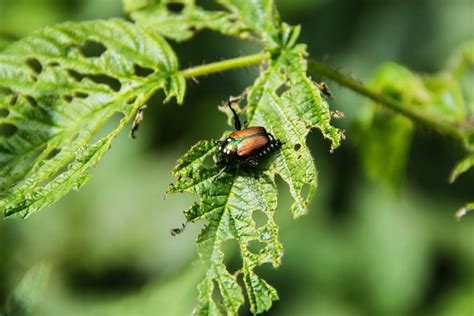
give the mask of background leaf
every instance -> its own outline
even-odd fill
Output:
[[[465,75],[469,76],[469,68],[472,68],[474,59],[472,49],[473,45],[469,42],[465,44],[453,54],[446,68],[434,75],[421,76],[414,73],[402,66],[392,63],[388,63],[380,66],[373,78],[370,86],[376,91],[394,98],[404,104],[416,107],[432,116],[439,117],[454,125],[466,125],[466,143],[470,143],[469,126],[473,127],[472,118],[472,93],[465,83]],[[369,176],[395,190],[399,187],[404,171],[414,129],[413,123],[409,120],[388,110],[381,108],[372,101],[369,105],[370,110],[359,126],[361,129],[358,138],[358,142],[361,146],[360,154],[363,165]]]
[[[37,302],[42,293],[50,272],[51,267],[45,264],[38,264],[29,270],[25,275],[6,304],[5,314],[1,314],[7,316],[11,315],[13,316],[30,315],[32,310],[34,310],[34,306]]]
[[[94,166],[111,145],[112,140],[150,96],[159,88],[163,88],[168,98],[175,96],[181,103],[184,93],[184,79],[178,72],[178,62],[172,50],[162,38],[130,23],[119,20],[67,23],[45,29],[12,45],[0,55],[0,109],[2,114],[0,118],[0,190],[2,198],[0,205],[6,216],[16,215],[24,217],[54,202],[72,189],[77,189],[89,179],[88,169]],[[116,112],[122,115],[117,127],[98,140],[92,138]]]

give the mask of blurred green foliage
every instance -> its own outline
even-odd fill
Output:
[[[340,126],[347,129],[348,141],[334,154],[327,153],[327,146],[315,132],[309,142],[319,167],[320,185],[307,216],[293,222],[287,211],[291,204],[289,192],[282,194],[276,218],[285,252],[279,272],[265,266],[258,271],[279,291],[280,298],[268,315],[471,315],[474,308],[474,217],[469,213],[460,223],[454,220],[453,211],[473,196],[474,172],[470,170],[452,185],[448,185],[449,172],[461,154],[461,149],[430,131],[422,130],[415,133],[408,155],[406,175],[397,195],[390,193],[371,182],[360,167],[357,152],[361,147],[352,142],[355,123],[368,112],[364,99],[330,84],[334,96],[333,107],[347,113]],[[163,200],[165,190],[172,179],[169,173],[179,156],[197,140],[219,137],[226,126],[225,118],[215,107],[230,95],[237,94],[254,79],[255,69],[228,72],[201,79],[199,84],[191,85],[184,107],[161,106],[162,96],[156,96],[145,113],[145,119],[135,142],[124,134],[119,137],[109,153],[95,170],[93,180],[78,193],[72,193],[45,212],[40,213],[23,222],[9,220],[0,222],[0,305],[4,305],[31,268],[46,261],[52,270],[33,308],[33,315],[153,315],[160,311],[165,315],[188,315],[195,304],[197,283],[203,272],[193,264],[197,258],[194,241],[199,229],[198,225],[189,226],[184,234],[173,238],[168,231],[182,222],[181,211],[194,200],[191,196],[170,196]],[[302,25],[302,41],[308,43],[310,55],[321,58],[328,56],[328,62],[367,80],[379,64],[386,61],[393,61],[419,72],[432,72],[442,68],[449,53],[463,42],[473,38],[471,0],[442,1],[436,0],[410,1],[302,1],[278,0],[283,20]],[[120,1],[0,0],[0,39],[20,38],[41,27],[61,21],[111,17],[122,15]],[[174,45],[183,66],[240,55],[254,48],[205,31],[189,43]],[[236,258],[227,263],[237,265],[240,259]],[[285,191],[284,183],[279,183],[280,190]]]

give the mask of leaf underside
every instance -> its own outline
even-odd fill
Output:
[[[91,177],[86,171],[94,166],[109,148],[113,139],[155,90],[162,88],[168,97],[177,96],[180,102],[184,94],[184,79],[178,72],[178,62],[172,50],[162,38],[135,25],[121,20],[116,19],[108,21],[95,21],[79,23],[66,23],[44,29],[14,44],[0,54],[0,208],[6,216],[26,216],[56,201],[72,189],[78,189]],[[117,126],[97,141],[92,138],[116,112],[122,116]],[[146,77],[136,69],[150,68],[150,72]]]

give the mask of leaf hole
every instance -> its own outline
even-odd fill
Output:
[[[212,11],[221,10],[222,8],[221,6],[214,1],[202,0],[197,0],[196,2],[198,6],[207,11]]]
[[[294,149],[295,151],[299,151],[301,148],[301,144],[298,143],[294,145]]]
[[[137,64],[134,64],[134,72],[136,76],[145,78],[152,74],[154,71],[153,69],[145,67],[143,67]]]
[[[63,95],[63,98],[67,103],[71,103],[73,99],[74,98],[70,95]]]
[[[8,109],[1,107],[0,108],[0,118],[4,118],[8,116],[10,112],[9,111]]]
[[[38,106],[38,104],[36,100],[31,96],[30,95],[26,95],[25,98],[26,100],[31,106],[36,107]]]
[[[169,12],[176,14],[179,14],[184,10],[185,6],[183,3],[172,2],[168,2],[166,6]]]
[[[203,160],[202,165],[209,168],[212,167],[216,166],[215,165],[214,159],[213,159],[212,155],[209,155]]]
[[[252,213],[252,217],[257,227],[259,227],[264,226],[268,221],[268,219],[267,215],[263,212],[259,210],[257,210]]]
[[[62,149],[57,148],[53,148],[44,159],[47,160],[49,160],[55,157],[61,150]]]
[[[265,249],[266,245],[265,243],[255,240],[251,240],[247,245],[248,250],[253,253],[255,254],[259,254],[260,253]]]
[[[66,70],[69,76],[74,80],[78,82],[82,81],[82,80],[85,76],[76,71],[71,69],[68,69]]]
[[[104,74],[82,74],[72,69],[67,69],[68,74],[72,77],[75,81],[80,82],[85,78],[87,78],[98,84],[104,84],[110,87],[113,91],[117,92],[121,90],[121,85],[120,81],[115,78],[112,77]]]
[[[281,85],[277,88],[275,92],[277,95],[277,96],[281,97],[285,91],[286,92],[288,89],[288,87],[284,84]]]
[[[93,81],[99,84],[104,84],[108,86],[113,90],[116,92],[120,91],[121,87],[121,85],[120,81],[110,76],[104,75],[105,74],[102,74],[98,75],[88,75],[87,77]]]
[[[0,86],[0,94],[7,95],[11,95],[15,93],[11,90],[12,89],[6,87]]]
[[[310,185],[308,184],[304,184],[301,190],[300,191],[300,195],[303,197],[307,197],[310,191]]]
[[[36,74],[38,75],[42,73],[43,68],[39,60],[35,58],[28,58],[26,61],[27,66]]]
[[[224,256],[224,263],[230,273],[234,273],[240,269],[241,267],[241,262],[240,257],[238,254],[240,253],[240,249],[239,245],[237,241],[232,239],[229,239],[224,242],[221,247],[221,251],[223,252]]]
[[[274,273],[274,268],[275,268],[272,263],[268,262],[266,262],[255,267],[254,271],[256,274],[264,279],[267,279],[270,275]]]
[[[15,106],[18,100],[18,96],[16,95],[11,95],[9,102],[10,107],[11,106]]]
[[[103,55],[107,49],[108,48],[104,45],[98,42],[90,40],[87,40],[83,45],[79,47],[79,49],[82,55],[87,58],[97,58]]]
[[[87,98],[89,95],[86,93],[80,91],[76,91],[74,94],[74,96],[78,98],[83,99]]]
[[[49,65],[47,66],[54,67],[58,67],[61,65],[57,62],[51,62],[47,64]]]
[[[213,280],[215,281],[212,281],[214,286],[212,294],[212,299],[216,302],[223,302],[223,298],[224,299],[222,295],[217,281]],[[223,307],[218,305],[217,307],[219,310],[218,316],[223,314]]]
[[[4,123],[5,124],[0,124],[0,137],[7,138],[9,138],[13,136],[18,130],[16,126],[12,124]]]
[[[126,103],[127,104],[129,105],[134,104],[137,99],[137,96],[133,96],[127,100]]]

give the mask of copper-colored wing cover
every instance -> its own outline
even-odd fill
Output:
[[[229,137],[240,141],[237,148],[237,155],[241,157],[246,157],[257,151],[261,148],[267,145],[270,140],[267,135],[265,128],[261,127],[253,127],[233,132]]]
[[[233,139],[240,139],[246,137],[250,137],[255,135],[258,134],[266,135],[267,133],[265,128],[263,127],[258,126],[256,127],[252,127],[241,130],[234,131],[229,137]]]

